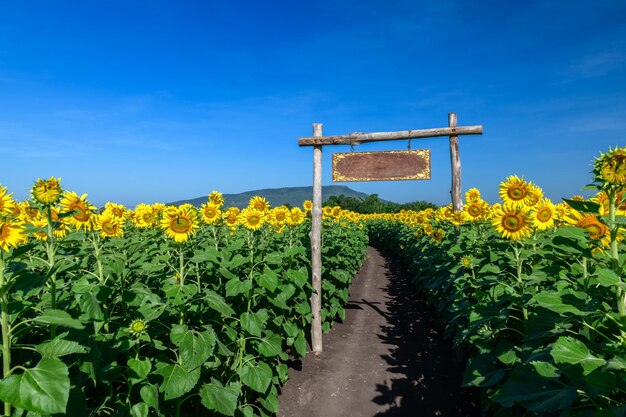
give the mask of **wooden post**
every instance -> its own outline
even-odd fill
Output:
[[[312,281],[313,293],[310,300],[312,313],[311,336],[311,342],[313,351],[316,355],[320,355],[322,351],[321,298],[322,294],[321,281],[322,260],[321,259],[321,240],[322,218],[322,145],[314,145],[313,199],[311,239],[311,253]],[[322,124],[314,122],[313,127],[314,137],[322,137]]]
[[[461,196],[461,168],[459,152],[458,134],[449,136],[452,182],[451,195],[453,207],[455,211],[461,211],[463,207]],[[449,127],[453,128],[457,127],[457,117],[456,113],[449,113],[448,117],[449,121]]]

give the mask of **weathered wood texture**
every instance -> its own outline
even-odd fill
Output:
[[[323,351],[322,342],[321,305],[322,290],[321,285],[321,272],[322,268],[321,251],[322,206],[322,146],[314,146],[314,153],[313,198],[311,240],[311,253],[312,281],[313,293],[310,300],[311,304],[312,316],[311,337],[312,349],[315,354],[319,355]],[[313,125],[314,137],[322,137],[322,124],[317,123]]]
[[[425,138],[442,136],[479,135],[483,133],[483,128],[480,124],[476,126],[468,126],[413,130],[386,132],[381,132],[363,133],[357,132],[345,135],[341,135],[321,137],[300,137],[298,141],[299,146],[332,145],[356,145],[362,143],[379,141],[398,140],[418,138]]]
[[[459,152],[459,140],[458,135],[451,135],[449,139],[450,149],[451,173],[452,180],[451,195],[453,207],[455,211],[460,211],[463,209],[463,205],[461,197],[461,168]],[[457,117],[456,113],[449,113],[448,118],[449,125],[451,129],[457,126]]]
[[[409,180],[426,180],[431,178],[430,155],[430,149],[423,150],[401,151],[333,153],[333,170],[332,181],[337,182],[362,181],[386,181]]]

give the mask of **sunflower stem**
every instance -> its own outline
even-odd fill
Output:
[[[184,283],[185,275],[185,269],[184,256],[183,245],[182,242],[179,246],[179,288],[182,290]],[[185,304],[183,303],[181,307],[180,314],[180,325],[184,324],[185,318]]]
[[[513,246],[515,256],[516,264],[516,278],[518,283],[520,287],[520,292],[523,293],[523,285],[522,272],[523,264],[521,258],[520,250],[519,246],[519,242],[516,241]],[[522,306],[522,311],[524,320],[528,320],[528,312],[526,306]]]
[[[614,271],[620,276],[620,273],[618,269],[619,263],[619,258],[617,237],[619,225],[616,224],[616,195],[614,190],[608,190],[607,193],[609,208],[609,219],[610,243],[611,265]],[[626,327],[626,301],[622,289],[616,286],[616,297],[618,313],[623,327]]]
[[[51,206],[47,206],[47,231],[48,237],[46,245],[49,267],[49,271],[53,271],[50,275],[50,294],[51,300],[50,302],[52,310],[56,308],[56,271],[53,272],[55,262],[55,245],[53,231],[52,209]],[[56,335],[56,325],[51,325],[51,336],[53,339]]]
[[[8,296],[6,290],[0,298],[1,314],[2,342],[3,372],[3,378],[7,378],[9,376],[11,368],[11,349],[10,330],[8,307]],[[5,281],[4,271],[5,267],[2,251],[0,251],[0,288],[4,287]],[[4,405],[4,415],[8,417],[11,413],[11,403],[5,402]]]

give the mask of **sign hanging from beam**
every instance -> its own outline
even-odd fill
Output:
[[[333,154],[332,163],[333,174],[332,178],[333,182],[376,181],[419,180],[427,180],[431,179],[430,149],[422,150],[400,151],[370,152],[360,152],[338,153]]]

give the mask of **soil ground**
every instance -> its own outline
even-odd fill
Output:
[[[416,292],[414,286],[399,268],[373,248],[368,248],[368,257],[352,284],[345,322],[336,324],[323,339],[323,353],[317,357],[313,354],[292,363],[288,380],[281,393],[279,417],[410,416],[477,417],[481,415],[477,391],[459,388],[463,372],[463,364],[458,362],[449,342],[444,340],[441,323],[437,321],[436,314]]]

